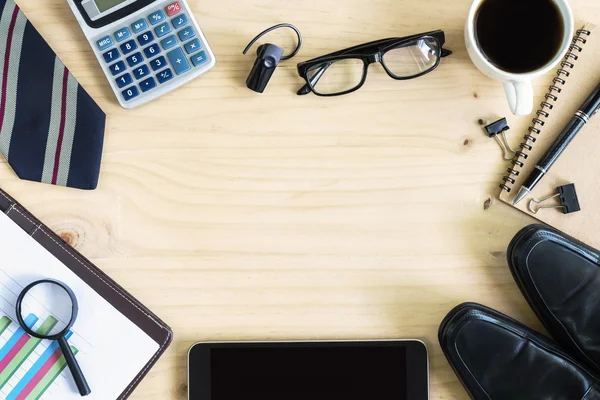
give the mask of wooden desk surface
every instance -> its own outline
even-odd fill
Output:
[[[506,166],[495,142],[485,137],[476,119],[507,116],[513,128],[509,137],[517,145],[529,120],[511,116],[501,86],[478,73],[467,57],[462,31],[470,0],[249,0],[189,1],[218,58],[217,67],[207,75],[153,103],[133,111],[121,110],[65,0],[17,0],[19,5],[109,117],[100,185],[96,191],[86,192],[19,181],[5,163],[0,167],[1,186],[168,322],[175,332],[174,344],[133,394],[132,399],[186,399],[186,351],[197,340],[226,340],[422,338],[431,352],[431,399],[467,399],[436,342],[439,322],[454,305],[466,301],[481,302],[541,329],[512,280],[505,261],[505,250],[514,233],[533,220],[496,201],[497,185]],[[389,79],[378,66],[372,66],[366,85],[357,93],[338,98],[298,97],[294,92],[303,84],[295,71],[296,63],[340,48],[385,37],[406,35],[440,28],[446,31],[448,48],[454,51],[433,73],[414,81],[398,82]],[[303,32],[305,44],[298,57],[281,65],[264,95],[253,94],[243,84],[255,57],[241,55],[242,48],[260,30],[279,22],[294,22]],[[571,0],[576,18],[600,21],[600,3],[593,0]],[[283,31],[268,38],[292,44],[292,33]],[[539,98],[547,91],[548,78],[535,83]]]

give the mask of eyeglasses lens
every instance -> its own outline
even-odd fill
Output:
[[[383,63],[392,74],[400,78],[409,78],[431,70],[436,65],[440,55],[440,48],[438,42],[432,38],[418,39],[403,45],[400,47],[391,49],[386,52],[383,57]]]
[[[360,59],[354,59],[353,58],[327,62],[312,67],[308,72],[308,78],[314,91],[324,95],[342,93],[355,88],[359,86],[363,78],[364,70],[364,62]]]

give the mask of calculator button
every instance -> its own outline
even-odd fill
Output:
[[[180,75],[190,70],[191,67],[184,54],[182,48],[178,48],[166,54],[171,64],[174,68],[177,75]]]
[[[118,43],[130,37],[131,35],[131,33],[128,27],[123,27],[114,33],[114,36]]]
[[[115,48],[108,51],[103,54],[104,60],[108,63],[110,63],[119,58],[120,58],[120,55],[117,49]]]
[[[153,44],[144,49],[144,53],[147,59],[148,58],[152,58],[160,53],[160,47],[157,45],[159,44]]]
[[[133,86],[123,91],[122,92],[123,98],[124,96],[125,101],[128,101],[138,96],[139,94],[137,87]]]
[[[178,32],[179,39],[182,41],[184,41],[191,38],[195,36],[196,34],[193,28],[194,27],[189,26],[183,29]]]
[[[138,46],[134,40],[130,40],[130,41],[120,45],[121,50],[125,55],[132,52],[137,49]]]
[[[126,60],[130,67],[132,67],[142,62],[143,61],[143,57],[141,53],[139,52],[127,57],[127,59]]]
[[[154,29],[158,37],[162,37],[166,35],[171,32],[171,28],[169,24],[165,22]]]
[[[124,62],[122,61],[118,61],[118,62],[110,66],[109,67],[110,70],[113,76],[115,76],[125,71],[126,71],[127,68]]]
[[[157,76],[156,76],[160,84],[162,84],[172,79],[174,76],[170,68],[167,69],[157,74]]]
[[[188,54],[192,54],[196,52],[201,49],[201,45],[199,39],[195,39],[189,42],[184,45],[185,49]]]
[[[203,51],[200,52],[191,57],[192,64],[196,67],[204,63],[208,60],[205,52]]]
[[[162,56],[161,56],[157,58],[151,61],[150,60],[150,65],[154,71],[156,71],[166,66],[168,64],[167,63],[166,59]]]
[[[138,80],[143,78],[150,74],[150,70],[148,66],[146,65],[141,65],[143,66],[136,67],[133,71],[134,77]]]
[[[114,43],[111,37],[109,35],[98,40],[97,43],[98,48],[102,51],[112,46]]]
[[[140,46],[144,46],[154,40],[154,36],[151,31],[148,31],[137,37],[138,43],[139,41]]]
[[[171,20],[171,21],[175,29],[178,29],[182,27],[188,23],[188,19],[186,15],[184,14],[181,15]]]
[[[178,44],[178,42],[175,36],[176,35],[171,35],[161,41],[161,45],[165,51],[173,47]]]
[[[140,19],[132,24],[131,26],[135,34],[139,33],[148,28],[148,24],[145,19]]]
[[[148,18],[149,19],[151,24],[154,25],[155,25],[161,22],[167,18],[162,10],[159,10],[149,15]]]
[[[157,85],[156,80],[152,77],[149,78],[145,80],[140,83],[140,87],[143,92],[146,92],[156,87]]]
[[[116,79],[117,84],[119,88],[122,88],[132,83],[134,81],[129,73],[127,73]]]
[[[168,16],[171,17],[175,15],[181,11],[183,9],[182,8],[179,2],[174,2],[166,7],[166,11]]]

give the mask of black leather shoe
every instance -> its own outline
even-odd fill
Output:
[[[600,400],[600,382],[577,361],[568,355],[549,339],[502,314],[479,304],[465,303],[452,310],[442,323],[439,332],[439,341],[446,357],[471,397],[476,400],[529,400],[533,399],[554,400]]]
[[[600,372],[600,277],[599,252],[551,228],[540,225],[532,225],[519,232],[510,244],[507,255],[510,269],[517,284],[530,305],[553,338],[570,354],[593,367],[596,371]]]

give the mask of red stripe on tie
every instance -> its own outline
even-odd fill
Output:
[[[64,134],[66,119],[67,92],[68,88],[68,83],[69,71],[65,66],[63,76],[62,95],[61,112],[61,116],[59,132],[56,151],[55,156],[54,167],[52,180],[52,184],[56,184],[57,182],[58,173],[60,160],[60,156]]]
[[[5,56],[5,60],[3,68],[3,79],[1,91],[0,116],[0,132],[3,125],[5,115],[7,86],[11,48],[16,21],[19,11],[19,7],[15,5],[7,37],[6,43]]]

